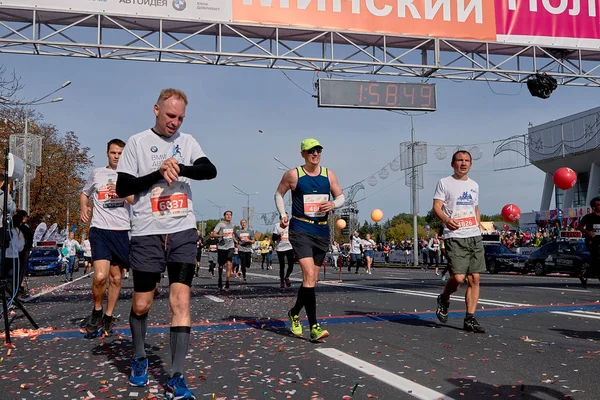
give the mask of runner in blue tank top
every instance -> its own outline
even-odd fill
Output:
[[[320,166],[321,156],[323,147],[316,139],[310,138],[301,141],[301,154],[305,161],[304,165],[288,171],[284,174],[275,194],[275,203],[280,216],[282,228],[289,224],[289,239],[302,270],[303,280],[298,292],[296,304],[288,313],[292,333],[298,336],[302,336],[302,327],[299,315],[300,309],[305,308],[310,328],[310,340],[315,341],[326,338],[329,334],[326,330],[322,329],[316,318],[316,302],[315,287],[318,277],[319,271],[329,247],[329,229],[327,218],[329,212],[342,206],[344,202],[344,196],[335,174],[330,170]],[[283,197],[288,191],[292,190],[292,214],[291,219],[286,212]],[[330,201],[330,193],[334,199]]]

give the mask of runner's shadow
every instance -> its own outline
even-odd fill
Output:
[[[596,340],[600,340],[600,332],[594,331],[581,331],[566,329],[554,328],[549,329],[559,333],[562,335],[574,338],[583,339],[590,340],[588,339]]]
[[[310,343],[310,339],[292,334],[289,327],[284,320],[270,319],[256,319],[256,317],[240,316],[236,316],[230,315],[224,319],[233,321],[234,317],[237,323],[242,323],[253,329],[270,332],[281,336],[298,340],[303,340]],[[307,324],[304,320],[303,327],[306,332]]]
[[[460,382],[452,379],[447,381],[455,385],[460,385],[461,387],[456,388],[444,394],[450,398],[457,399],[475,400],[497,398],[505,399],[508,398],[520,400],[562,399],[564,399],[568,393],[564,393],[549,387],[543,386],[520,384],[522,385],[494,385],[468,379],[460,379]]]
[[[103,357],[116,367],[118,371],[128,377],[131,371],[131,363],[134,353],[134,347],[131,340],[117,339],[115,336],[115,340],[109,341],[105,340],[92,349],[92,355],[99,357]],[[150,346],[146,345],[146,352],[148,360],[148,373],[150,378],[157,382],[166,382],[169,378],[169,374],[164,368],[164,363],[162,359],[157,353],[163,349],[157,346]]]
[[[443,328],[448,328],[462,331],[462,328],[450,325],[444,325],[430,318],[426,318],[417,314],[379,314],[375,312],[368,312],[352,310],[346,310],[345,314],[349,316],[356,316],[362,318],[368,318],[375,322],[381,322],[383,321],[397,323],[409,326],[420,327]]]

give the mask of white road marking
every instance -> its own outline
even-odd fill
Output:
[[[404,392],[418,399],[427,400],[436,400],[441,399],[448,400],[452,400],[452,398],[390,372],[374,365],[333,348],[319,348],[317,351],[333,359],[351,367]]]
[[[219,303],[223,303],[224,301],[224,300],[218,297],[211,295],[205,295],[204,297],[215,302]]]
[[[437,298],[440,293],[435,293],[403,289],[386,288],[370,285],[364,285],[332,281],[319,281],[320,284],[347,287],[357,289],[374,291],[388,293],[393,293],[432,298]],[[520,307],[531,306],[531,304],[500,301],[498,300],[480,299],[477,304],[488,305],[498,307]],[[279,277],[269,275],[257,274],[251,274],[258,277],[267,278],[278,280]],[[460,296],[451,296],[451,300],[464,301],[464,297]],[[292,280],[301,282],[301,279],[297,279],[293,278]]]
[[[93,275],[93,272],[89,273],[91,274],[87,274],[80,277],[70,282],[66,282],[60,285],[56,286],[32,296],[28,297],[26,299],[20,300],[24,303],[25,303],[29,302],[43,295],[53,292],[76,282],[89,276]]]
[[[570,312],[554,311],[550,311],[550,313],[556,314],[565,315],[573,317],[577,317],[595,319],[600,319],[600,315],[596,313],[591,313],[580,310],[575,310],[577,311]]]
[[[588,293],[592,294],[594,293],[587,290],[579,289],[558,288],[550,287],[544,287],[528,286],[524,286],[527,288],[539,289],[546,290],[553,290],[566,291],[577,292]]]

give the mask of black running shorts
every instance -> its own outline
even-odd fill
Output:
[[[224,266],[228,261],[232,261],[234,253],[234,248],[229,248],[231,249],[218,249],[218,266]]]
[[[196,264],[197,246],[197,239],[198,237],[196,229],[192,228],[184,231],[167,234],[162,234],[142,236],[132,236],[130,243],[130,265],[132,270],[155,273],[163,273],[166,269],[167,263],[171,263]]]
[[[329,248],[329,237],[324,236],[320,236],[297,230],[289,230],[289,240],[292,246],[297,259],[299,260],[303,258],[313,258],[315,265],[320,267],[323,263],[327,252]]]

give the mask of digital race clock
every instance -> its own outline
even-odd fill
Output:
[[[396,110],[411,110],[436,111],[436,95],[435,84],[403,83],[393,82],[323,79],[318,80],[318,107],[357,108],[366,108]]]

